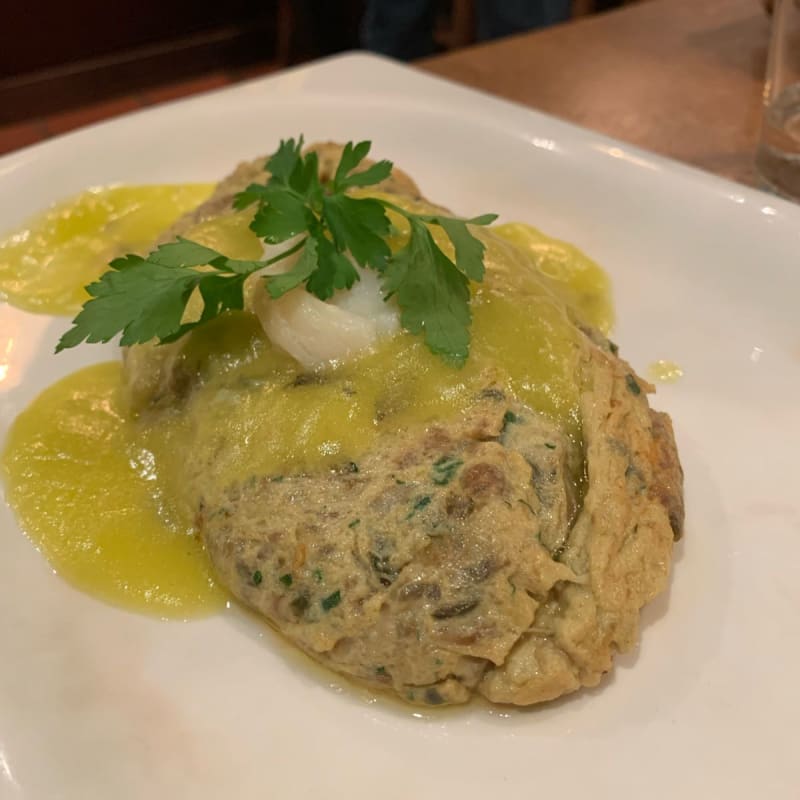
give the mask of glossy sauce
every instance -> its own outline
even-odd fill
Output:
[[[405,333],[384,341],[373,352],[326,371],[323,375],[309,374],[267,341],[253,315],[232,313],[213,322],[197,334],[181,355],[184,373],[202,376],[187,402],[159,414],[152,425],[142,424],[143,435],[161,470],[159,481],[181,505],[185,516],[193,512],[199,495],[213,497],[216,491],[258,475],[282,476],[286,474],[329,467],[356,460],[383,434],[413,425],[455,416],[472,404],[478,392],[486,387],[485,370],[490,367],[498,387],[508,389],[525,402],[559,420],[574,439],[579,439],[578,386],[574,378],[578,348],[573,329],[564,324],[562,310],[548,301],[518,306],[488,293],[475,298],[472,353],[464,369],[449,368],[416,337]]]
[[[43,392],[16,420],[10,432],[3,457],[8,497],[27,534],[58,573],[75,585],[105,601],[166,617],[189,617],[221,607],[227,595],[215,584],[199,538],[192,532],[191,521],[177,517],[154,481],[151,459],[138,443],[135,423],[125,415],[120,400],[120,366],[117,362],[95,365],[68,376]]]
[[[58,204],[28,221],[20,228],[0,238],[0,299],[27,310],[56,315],[76,313],[88,297],[83,287],[97,279],[114,257],[130,252],[137,253],[147,247],[182,215],[206,199],[214,187],[209,184],[189,184],[185,185],[115,186],[91,189]]]
[[[603,269],[572,244],[548,236],[532,226],[521,223],[509,223],[496,226],[492,229],[495,234],[512,243],[520,253],[532,261],[539,273],[547,278],[552,289],[567,305],[579,311],[581,318],[607,336],[614,324],[614,315],[610,279]]]
[[[672,361],[660,359],[652,363],[648,366],[648,377],[655,381],[663,383],[675,383],[683,377],[683,369],[676,363]]]
[[[600,268],[571,246],[549,239],[531,227],[513,223],[481,233],[492,280],[473,289],[472,354],[463,369],[448,366],[427,350],[420,338],[403,333],[380,342],[373,351],[351,361],[309,374],[266,339],[254,314],[230,313],[195,331],[182,345],[176,359],[180,373],[193,377],[193,392],[163,410],[132,414],[121,390],[119,366],[105,364],[78,372],[45,391],[14,423],[3,458],[10,499],[26,532],[60,574],[79,587],[109,602],[166,616],[185,616],[221,606],[225,594],[214,584],[208,559],[191,529],[199,498],[254,476],[283,474],[356,460],[381,433],[458,414],[469,406],[490,373],[493,383],[560,422],[570,438],[579,445],[580,431],[577,333],[570,320],[574,315],[607,332],[612,320],[607,278]],[[237,258],[259,257],[262,245],[247,228],[248,216],[231,213],[193,228],[185,235]],[[404,233],[401,220],[394,220],[398,229],[391,246],[401,245]]]

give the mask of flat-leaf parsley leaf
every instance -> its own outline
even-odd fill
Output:
[[[262,276],[271,297],[276,298],[300,286],[324,301],[337,291],[350,289],[360,276],[354,264],[379,272],[385,300],[394,297],[400,309],[401,323],[409,332],[423,336],[429,349],[455,365],[463,364],[469,353],[471,312],[469,282],[484,280],[483,246],[468,227],[489,225],[497,216],[488,214],[465,220],[439,215],[416,214],[379,197],[352,196],[349,190],[378,185],[391,175],[392,163],[384,160],[364,167],[371,142],[347,143],[330,180],[320,180],[318,155],[313,151],[303,153],[303,138],[284,140],[264,164],[269,176],[264,184],[252,184],[235,196],[233,207],[240,210],[255,206],[250,229],[271,246],[287,243],[286,250],[267,260],[236,260],[184,237],[160,246],[146,257],[127,255],[110,262],[110,269],[86,289],[90,297],[56,347],[56,352],[86,342],[107,342],[119,333],[124,346],[156,340],[161,343],[171,342],[226,311],[244,308],[244,283],[249,276],[292,255],[299,254],[293,266],[283,274]],[[387,243],[391,227],[387,209],[405,218],[409,226],[408,242],[394,255]],[[193,293],[199,292],[203,307],[199,318],[186,322],[186,307]],[[430,229],[439,226],[454,247],[452,259],[441,249]]]

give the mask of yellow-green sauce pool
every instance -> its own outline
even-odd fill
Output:
[[[580,437],[579,388],[575,380],[578,334],[563,306],[605,334],[613,323],[609,281],[603,270],[573,246],[548,237],[531,226],[515,223],[493,227],[483,236],[487,268],[499,270],[497,284],[473,289],[472,355],[462,370],[447,365],[427,350],[419,338],[402,333],[349,362],[332,368],[324,381],[282,392],[302,371],[297,363],[269,343],[252,314],[232,314],[197,330],[180,355],[186,368],[203,377],[184,408],[161,416],[155,425],[132,415],[123,396],[120,364],[99,364],[69,376],[43,392],[13,424],[1,459],[9,500],[25,532],[60,575],[84,591],[113,604],[166,617],[184,618],[221,608],[227,595],[215,582],[207,556],[193,529],[194,498],[182,492],[188,461],[215,464],[209,479],[225,483],[284,470],[317,468],[365,452],[386,425],[401,427],[464,411],[488,370],[521,401],[559,420],[570,437]],[[23,308],[53,314],[74,313],[86,297],[83,285],[98,278],[109,258],[127,251],[144,252],[161,232],[210,194],[210,185],[119,187],[86,192],[44,213],[0,243],[0,296]],[[193,226],[185,235],[234,258],[260,258],[262,244],[248,228],[248,214],[229,213]],[[206,430],[203,447],[221,454],[214,460],[197,451],[196,427]],[[536,272],[544,281],[523,278]]]

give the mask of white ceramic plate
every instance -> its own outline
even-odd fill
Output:
[[[373,57],[350,55],[229,89],[134,114],[0,158],[0,227],[9,228],[52,201],[97,183],[213,180],[241,159],[272,150],[279,138],[304,132],[307,140],[371,138],[377,155],[390,158],[416,178],[427,195],[465,215],[496,210],[505,220],[527,220],[582,247],[608,268],[614,282],[619,321],[614,337],[640,372],[659,357],[679,362],[686,378],[659,390],[654,405],[672,413],[686,474],[688,521],[685,541],[678,547],[671,591],[645,610],[640,651],[619,659],[617,671],[600,687],[529,712],[489,713],[483,706],[419,717],[325,683],[326,673],[308,670],[269,632],[235,612],[192,623],[163,623],[103,605],[59,580],[18,530],[8,509],[0,512],[0,796],[33,800],[159,798],[381,798],[665,798],[798,798],[797,748],[800,717],[800,514],[797,455],[800,438],[800,208],[520,108]],[[87,362],[109,358],[110,349],[88,346],[54,358],[53,345],[68,321],[0,309],[0,437],[18,412],[45,386]]]

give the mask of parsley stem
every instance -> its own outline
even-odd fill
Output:
[[[292,247],[285,251],[261,263],[259,269],[270,266],[294,254],[304,247],[309,237],[304,237]]]
[[[385,208],[396,212],[410,221],[412,217],[419,216],[407,211],[391,202],[386,200],[382,198],[376,198]]]
[[[439,221],[439,216],[435,215],[427,215],[410,212],[391,202],[381,198],[378,201],[387,209],[394,211],[409,220],[415,219],[429,225],[442,225]],[[466,223],[468,220],[462,220]]]

